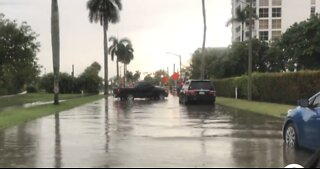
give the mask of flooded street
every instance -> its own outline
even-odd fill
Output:
[[[297,163],[304,164],[312,154],[302,150],[296,151],[286,149],[283,145],[281,130],[283,121],[281,120],[225,108],[218,106],[195,105],[187,107],[178,103],[178,98],[171,96],[165,101],[151,101],[139,100],[132,103],[121,102],[111,97],[107,100],[102,100],[67,111],[63,112],[58,115],[45,117],[26,124],[11,128],[0,132],[0,167],[98,167],[283,167],[291,163]]]

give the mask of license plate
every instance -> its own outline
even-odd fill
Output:
[[[205,92],[199,92],[199,95],[205,95]]]

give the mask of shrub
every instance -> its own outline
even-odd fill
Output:
[[[296,104],[296,101],[301,98],[308,98],[313,95],[320,91],[320,71],[303,71],[305,72],[289,73],[257,73],[253,74],[253,99],[257,101],[273,102],[278,103],[292,104]],[[238,88],[238,97],[245,99],[247,98],[247,76],[241,76],[243,77],[229,78],[230,79],[213,80],[214,84],[215,84],[218,96],[230,97],[234,97],[234,91],[237,86]]]
[[[28,85],[26,89],[27,93],[37,93],[38,91],[38,89],[34,86],[30,85],[29,87]]]

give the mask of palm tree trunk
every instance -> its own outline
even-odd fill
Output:
[[[108,23],[105,23],[103,27],[104,37],[104,68],[105,66],[104,75],[104,85],[105,83],[104,90],[104,95],[106,96],[110,95],[109,94],[108,86],[109,88],[108,79],[108,44],[107,35],[108,27]]]
[[[124,89],[126,86],[126,64],[124,64]]]
[[[206,38],[207,23],[206,25],[206,15],[205,0],[202,0],[203,15],[204,23],[204,31],[203,38],[202,53],[202,59],[201,64],[202,62],[201,66],[202,64],[201,69],[201,79],[204,79],[205,77],[205,54],[204,56],[205,52]]]
[[[117,83],[119,86],[119,79],[120,81],[119,74],[119,59],[117,57]]]
[[[242,22],[242,38],[241,42],[244,42],[244,22]]]
[[[52,0],[52,7],[51,26],[52,46],[53,59],[54,79],[54,104],[57,105],[59,104],[59,82],[60,62],[60,41],[59,18],[58,1],[56,0]]]

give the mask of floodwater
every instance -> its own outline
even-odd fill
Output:
[[[281,130],[283,121],[275,118],[238,111],[217,106],[195,105],[187,107],[178,103],[178,98],[171,96],[165,101],[158,101],[140,100],[132,102],[121,102],[111,97],[67,111],[40,119],[2,131],[0,131],[0,167],[54,167],[58,168],[63,167],[282,167],[292,163],[305,164],[312,154],[303,150],[297,150],[287,149],[283,144]]]

